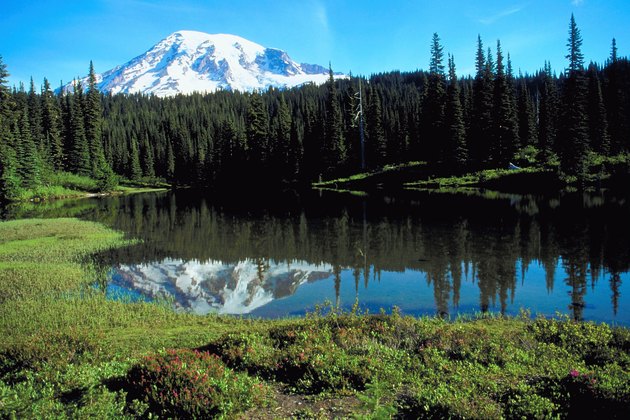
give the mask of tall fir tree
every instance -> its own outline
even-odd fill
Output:
[[[276,175],[277,179],[289,180],[292,176],[293,169],[289,166],[289,151],[291,139],[291,114],[285,99],[284,94],[280,94],[278,101],[276,113],[274,117],[273,150],[272,148],[273,158],[273,162],[272,167]]]
[[[129,163],[129,167],[127,171],[127,174],[130,179],[137,181],[142,177],[142,170],[139,157],[140,153],[137,139],[133,136],[130,141],[129,148],[129,154],[130,158]]]
[[[90,148],[86,137],[85,128],[85,122],[83,106],[84,96],[81,84],[75,80],[73,92],[71,95],[70,124],[69,141],[70,148],[68,152],[68,165],[70,170],[75,173],[81,175],[88,176],[92,175],[92,163],[90,159]]]
[[[424,159],[431,163],[435,163],[443,160],[444,141],[445,133],[444,110],[446,95],[443,46],[442,48],[438,34],[434,32],[431,46],[427,94],[423,105],[422,116],[422,122],[424,134],[425,146],[425,154]]]
[[[17,157],[15,147],[15,141],[12,130],[13,122],[13,105],[12,97],[8,83],[9,72],[0,54],[0,201],[14,199],[19,192],[21,180],[17,172]]]
[[[372,85],[369,90],[368,104],[365,124],[367,128],[367,142],[370,147],[369,160],[373,167],[383,167],[387,162],[387,146],[382,119],[382,110],[380,97],[376,86]]]
[[[627,60],[619,60],[616,40],[614,37],[612,41],[610,58],[605,69],[606,83],[604,89],[607,114],[607,120],[609,124],[610,146],[611,153],[616,154],[621,152],[630,150],[630,118],[628,113],[630,104],[627,99],[627,89],[624,89],[622,66],[628,62]]]
[[[154,153],[153,148],[149,141],[146,135],[143,139],[142,156],[142,172],[144,177],[151,178],[155,178],[155,166]]]
[[[27,104],[28,102],[28,116],[31,133],[31,137],[37,148],[39,153],[44,159],[49,160],[48,151],[49,149],[47,144],[45,144],[45,139],[43,135],[42,122],[42,113],[40,101],[36,91],[34,82],[32,76],[30,81]]]
[[[568,44],[568,52],[566,58],[570,61],[566,71],[566,77],[563,88],[563,101],[559,150],[561,161],[561,170],[569,175],[577,177],[579,181],[583,181],[586,174],[586,155],[589,148],[586,105],[587,99],[587,86],[584,74],[584,66],[583,55],[581,51],[582,37],[572,14],[570,21]]]
[[[492,144],[490,149],[491,159],[494,166],[498,168],[507,168],[508,164],[512,158],[519,145],[518,130],[511,85],[505,70],[502,51],[500,41],[497,41],[497,49],[496,74],[494,82],[493,108],[492,121]]]
[[[466,140],[466,133],[462,107],[460,99],[460,92],[455,63],[453,56],[449,55],[448,61],[449,77],[449,84],[447,88],[445,111],[446,143],[446,159],[451,169],[455,173],[461,173],[465,171],[467,167],[468,155]]]
[[[249,97],[249,101],[247,107],[247,140],[249,152],[249,163],[255,177],[259,180],[268,179],[269,175],[268,171],[269,167],[270,150],[269,131],[269,114],[260,92],[253,92]]]
[[[603,100],[601,85],[598,74],[597,66],[592,62],[588,69],[588,99],[587,104],[588,126],[590,145],[593,151],[606,156],[610,150],[610,138],[608,132],[608,125],[606,111]]]
[[[534,108],[531,94],[524,78],[520,76],[520,81],[517,88],[517,107],[518,129],[518,133],[521,146],[537,145],[536,121],[536,117],[534,113]]]
[[[85,116],[85,135],[89,150],[91,165],[91,175],[98,180],[100,189],[105,190],[111,190],[115,185],[115,181],[113,172],[105,157],[103,146],[102,129],[102,116],[103,112],[101,104],[101,95],[97,86],[93,62],[90,60],[88,82],[88,91],[85,97],[84,118]]]
[[[347,155],[346,154],[347,149],[343,135],[342,120],[342,115],[338,97],[336,84],[331,66],[329,64],[329,78],[326,85],[327,94],[326,103],[326,114],[324,135],[325,135],[322,153],[324,174],[330,175],[340,172],[344,167]]]
[[[42,114],[42,134],[45,140],[44,141],[48,148],[47,154],[51,160],[51,165],[53,169],[59,171],[63,169],[63,157],[64,159],[63,143],[61,133],[61,121],[60,110],[48,80],[44,77],[44,84],[42,88],[40,99]]]
[[[541,163],[547,163],[551,161],[557,148],[556,142],[558,127],[558,115],[559,99],[555,81],[551,72],[551,65],[546,61],[543,71],[539,74],[543,82],[539,93],[538,116],[538,146],[540,150],[540,159]]]
[[[491,57],[486,57],[484,53],[483,44],[480,36],[478,36],[476,59],[476,74],[473,83],[473,89],[470,131],[468,138],[469,149],[473,165],[477,168],[486,167],[490,159],[490,130],[492,119],[493,83],[493,75],[488,61],[491,61]]]
[[[33,188],[39,185],[41,181],[42,163],[35,142],[32,137],[32,132],[30,126],[27,106],[24,103],[21,108],[17,110],[18,114],[18,119],[16,127],[15,125],[14,138],[16,141],[17,172],[21,180],[21,187],[28,189]]]

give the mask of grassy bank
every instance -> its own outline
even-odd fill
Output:
[[[441,189],[464,188],[486,188],[504,190],[515,192],[519,191],[536,192],[541,189],[554,190],[559,190],[561,186],[555,175],[552,171],[539,168],[523,168],[514,170],[502,169],[493,169],[474,172],[460,176],[440,177],[406,183],[404,186],[407,189]]]
[[[339,189],[352,190],[362,190],[378,188],[384,186],[401,186],[405,182],[412,180],[425,175],[427,164],[424,162],[418,162],[414,161],[396,165],[387,165],[380,169],[368,172],[355,174],[347,177],[317,182],[311,185],[315,188]]]
[[[268,321],[174,313],[167,304],[109,302],[95,285],[103,275],[90,261],[90,255],[107,248],[127,245],[122,236],[97,224],[71,219],[13,221],[0,223],[0,382],[0,417],[148,417],[152,414],[173,417],[309,418],[362,416],[507,418],[568,416],[582,414],[622,418],[630,409],[630,330],[574,321],[485,316],[449,322],[440,319],[340,313],[329,305],[305,318]]]
[[[78,198],[106,194],[127,194],[141,192],[163,191],[171,187],[170,185],[161,180],[151,179],[146,179],[134,181],[121,179],[111,191],[101,191],[98,184],[97,180],[89,177],[66,172],[54,172],[46,175],[46,180],[39,185],[30,189],[20,188],[12,193],[10,200],[15,202],[44,201],[68,198]]]

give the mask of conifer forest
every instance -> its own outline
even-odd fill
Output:
[[[423,161],[436,174],[456,175],[483,169],[507,168],[510,163],[520,166],[552,168],[561,177],[581,181],[598,172],[615,170],[615,157],[626,157],[630,149],[630,62],[619,54],[613,38],[609,58],[605,63],[586,63],[579,29],[571,16],[567,46],[567,67],[557,75],[547,61],[536,74],[516,74],[500,42],[487,46],[479,36],[476,47],[476,74],[459,78],[456,69],[456,57],[446,53],[437,33],[432,38],[428,71],[401,72],[393,71],[362,77],[334,78],[331,68],[329,82],[320,86],[309,84],[287,90],[270,89],[264,92],[222,91],[162,98],[137,94],[109,95],[98,91],[92,63],[88,84],[74,83],[73,89],[54,89],[46,79],[41,87],[9,87],[7,81],[10,69],[0,60],[0,196],[10,199],[16,191],[47,183],[51,173],[62,171],[93,177],[104,192],[112,188],[121,177],[132,180],[163,180],[171,184],[219,188],[252,185],[306,184],[410,161]],[[361,151],[361,129],[364,133],[364,160]],[[359,92],[363,112],[359,116]]]

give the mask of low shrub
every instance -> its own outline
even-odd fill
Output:
[[[181,350],[170,350],[145,358],[129,372],[127,380],[132,385],[132,395],[142,397],[148,405],[151,412],[168,417],[202,418],[223,417],[243,411],[256,405],[263,405],[267,398],[267,389],[262,383],[247,375],[236,373],[225,365],[217,355],[193,350],[183,349]]]

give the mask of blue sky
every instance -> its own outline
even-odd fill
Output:
[[[620,56],[630,56],[630,0],[400,0],[395,2],[336,0],[269,1],[259,0],[186,0],[182,1],[123,0],[55,1],[3,0],[0,22],[0,53],[11,74],[10,83],[28,82],[32,75],[38,87],[46,76],[54,87],[86,72],[92,59],[97,72],[102,72],[138,56],[174,31],[185,29],[238,35],[265,46],[283,49],[296,61],[326,65],[331,61],[335,71],[364,75],[391,70],[409,71],[428,68],[430,41],[434,31],[440,35],[445,51],[454,54],[459,74],[473,74],[476,39],[479,33],[485,45],[495,49],[497,39],[501,40],[504,52],[510,52],[514,69],[531,73],[542,67],[546,59],[557,72],[565,67],[566,41],[570,16],[573,12],[584,39],[583,50],[587,61],[603,62],[609,55],[612,37],[616,38]]]

